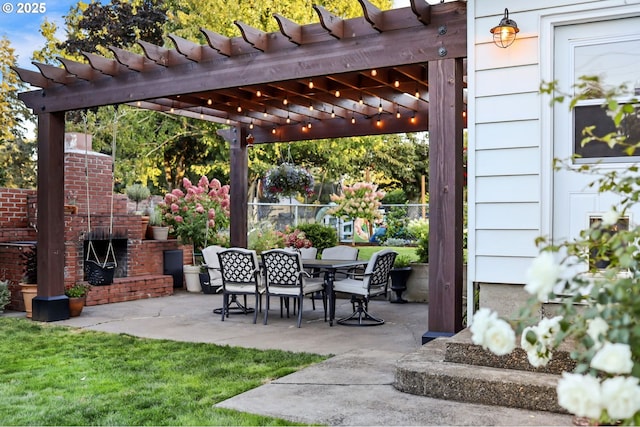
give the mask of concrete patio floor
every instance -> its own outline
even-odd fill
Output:
[[[310,299],[305,301],[302,328],[295,328],[296,318],[280,318],[279,306],[273,298],[268,325],[263,325],[261,312],[256,325],[252,324],[253,316],[233,314],[223,322],[211,311],[222,305],[221,295],[193,294],[178,289],[173,296],[97,306],[85,307],[81,316],[54,323],[70,326],[113,333],[124,333],[142,337],[194,342],[201,342],[260,349],[277,349],[333,355],[330,359],[224,401],[216,406],[312,424],[339,425],[571,425],[571,417],[554,413],[529,411],[497,406],[488,406],[435,399],[402,393],[393,388],[396,359],[421,347],[421,336],[427,329],[428,305],[415,303],[393,304],[386,301],[371,301],[369,310],[387,322],[379,327],[350,327],[339,325],[330,326],[324,322],[321,301],[316,301],[316,310],[312,312]],[[352,307],[348,300],[337,300],[336,317],[349,316]]]

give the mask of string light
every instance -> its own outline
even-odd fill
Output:
[[[266,118],[268,114],[267,111],[266,107],[263,113],[263,116]]]
[[[335,97],[339,98],[341,94],[340,91],[341,90],[336,90],[335,93]]]
[[[415,112],[414,112],[410,120],[411,124],[415,124],[417,120],[415,116]]]
[[[210,97],[207,101],[208,106],[209,105],[212,105],[212,100]]]
[[[229,117],[227,117],[226,122],[226,124],[230,124],[230,122],[231,122]]]
[[[375,77],[376,75],[377,77],[377,71],[376,69],[372,69],[371,71],[371,75]]]
[[[286,123],[289,124],[291,123],[290,115],[289,112],[288,112],[286,120]]]
[[[400,82],[397,80],[395,80],[394,85],[394,87],[398,88],[400,86]]]
[[[382,123],[380,114],[379,113],[376,124],[378,127],[381,127]]]
[[[310,104],[309,106],[309,110],[312,111],[314,110],[313,104]]]
[[[314,88],[314,84],[312,79],[310,79],[308,85],[309,89],[313,89]]]
[[[401,118],[401,114],[398,108],[396,111],[396,118],[399,119]]]
[[[240,113],[242,112],[242,107],[239,105],[237,108],[237,112]]]
[[[363,98],[361,94],[359,101],[359,104],[362,105],[364,104]]]
[[[283,101],[284,106],[285,105],[288,105],[288,99],[285,97]]]
[[[274,134],[275,136],[276,132],[276,128],[274,128],[276,127],[272,128],[272,134]]]
[[[259,90],[257,90],[256,95],[257,97],[261,97],[262,95],[261,91]]]
[[[254,126],[253,121],[254,120],[252,120],[249,126],[249,129],[253,129]]]
[[[141,106],[141,102],[139,101],[138,100],[136,104],[139,108]]]
[[[380,114],[383,110],[382,102],[380,98],[380,100],[378,110],[378,111]]]
[[[420,93],[419,88],[416,88],[415,95],[416,98],[420,98]]]
[[[355,116],[352,115],[351,122],[353,124],[357,123],[356,122]]]
[[[309,129],[311,129],[312,125],[311,122],[308,122],[307,127]]]
[[[335,116],[335,111],[333,106],[332,105],[331,118],[335,118],[336,114]]]

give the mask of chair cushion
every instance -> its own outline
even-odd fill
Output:
[[[237,284],[227,283],[225,287],[227,293],[255,293],[255,285],[253,284]]]
[[[367,295],[368,293],[366,286],[365,287],[364,281],[360,280],[351,279],[347,278],[347,279],[338,280],[334,281],[333,285],[334,291],[339,292],[350,293],[360,295]]]

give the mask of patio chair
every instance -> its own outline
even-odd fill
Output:
[[[321,255],[321,259],[355,260],[358,260],[359,249],[355,247],[351,246],[341,245],[330,247],[323,249]],[[336,277],[341,277],[346,278],[355,273],[354,268],[349,270],[340,270],[336,271]]]
[[[265,273],[266,303],[264,322],[265,326],[268,321],[268,315],[270,303],[270,297],[274,296],[282,298],[295,298],[298,308],[297,328],[301,327],[304,296],[316,292],[322,292],[325,317],[327,312],[326,296],[324,284],[324,279],[318,278],[313,278],[303,269],[302,258],[298,252],[293,252],[281,249],[274,249],[261,253],[262,263]]]
[[[389,249],[385,249],[373,254],[366,267],[362,278],[348,278],[340,280],[336,280],[333,284],[333,291],[351,294],[351,301],[354,306],[354,312],[348,317],[337,320],[338,324],[350,326],[375,326],[384,324],[384,320],[375,317],[368,312],[368,303],[370,298],[381,295],[386,295],[390,278],[390,271],[397,255],[397,253]]]
[[[220,292],[222,285],[222,278],[218,256],[218,252],[227,249],[217,245],[212,245],[202,249],[202,254],[204,261],[204,266],[207,270],[209,275],[209,282],[207,286],[203,286],[203,293],[211,293]]]
[[[255,324],[257,320],[257,313],[261,304],[261,299],[264,289],[261,283],[261,278],[259,265],[257,255],[255,251],[242,248],[231,248],[223,251],[218,252],[218,256],[222,279],[223,307],[220,309],[222,322],[227,317],[232,309],[247,314],[253,312],[254,316],[253,323]],[[246,295],[255,295],[255,308],[246,308]],[[243,295],[245,298],[244,306],[237,301],[237,295]]]

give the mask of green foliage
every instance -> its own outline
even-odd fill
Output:
[[[410,255],[406,254],[400,254],[395,258],[393,266],[395,268],[404,268],[409,266],[412,261],[412,257]]]
[[[407,215],[407,208],[400,206],[394,206],[389,209],[385,217],[386,219],[387,230],[386,234],[379,239],[383,242],[390,238],[406,240],[407,241],[414,240],[415,238],[408,228],[409,218]]]
[[[3,424],[12,425],[287,425],[291,423],[276,419],[216,408],[217,403],[323,360],[327,356],[271,350],[267,351],[209,344],[138,338],[125,334],[112,334],[59,327],[23,319],[0,318],[0,352],[3,356],[0,407]]]
[[[319,253],[321,253],[323,249],[330,247],[336,246],[338,241],[337,234],[335,228],[330,226],[326,226],[322,224],[314,223],[309,223],[305,224],[300,224],[295,227],[306,234],[308,239],[312,242],[314,247],[316,247]]]
[[[267,221],[263,221],[248,232],[248,241],[247,248],[254,250],[259,254],[264,251],[275,248],[284,248],[284,243],[282,234],[276,230],[271,222]]]
[[[0,280],[0,312],[3,311],[5,306],[9,304],[11,298],[11,294],[9,288],[8,289],[9,281],[7,280]]]
[[[410,221],[407,227],[409,232],[412,235],[418,238],[416,252],[421,263],[429,263],[429,221],[425,219],[418,219]]]
[[[153,210],[150,214],[149,225],[154,226],[160,226],[158,227],[166,226],[161,208],[157,206],[155,206]]]
[[[65,296],[72,298],[77,298],[81,297],[86,296],[90,289],[91,289],[91,285],[83,283],[77,283],[65,289]]]
[[[151,194],[149,188],[139,183],[136,183],[126,187],[125,192],[129,199],[135,202],[136,206],[135,211],[138,212],[139,202],[145,200],[149,198]]]
[[[382,200],[382,204],[403,204],[407,202],[407,197],[405,192],[402,188],[398,188],[387,192]]]

